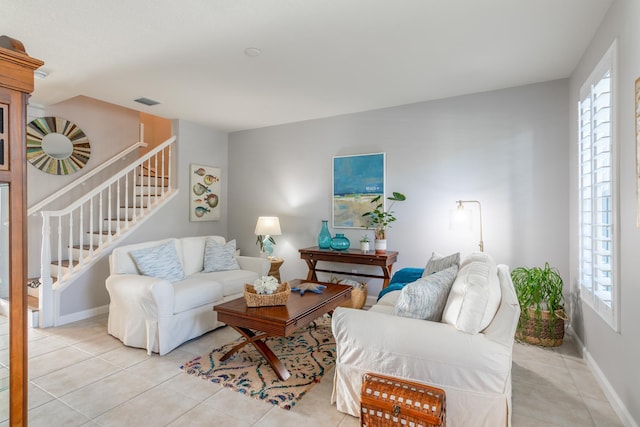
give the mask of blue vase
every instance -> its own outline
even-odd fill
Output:
[[[320,232],[318,236],[318,247],[321,249],[327,249],[331,248],[331,235],[328,229],[328,220],[322,220],[322,226]]]
[[[338,233],[333,239],[332,237],[330,244],[332,249],[339,251],[345,250],[349,249],[350,245],[350,242],[348,238],[343,235],[345,234]]]

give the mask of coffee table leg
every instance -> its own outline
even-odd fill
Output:
[[[251,330],[246,328],[229,325],[230,326],[241,334],[245,339],[247,340],[235,346],[220,359],[222,362],[226,360],[243,347],[248,344],[252,344],[266,360],[272,368],[280,380],[285,381],[289,378],[291,374],[264,341],[263,338],[267,338],[267,334],[256,334]]]

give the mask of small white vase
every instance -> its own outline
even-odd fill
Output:
[[[376,254],[377,253],[384,253],[386,252],[387,244],[386,239],[381,239],[379,240],[375,240],[374,245]]]
[[[364,241],[360,242],[360,248],[362,252],[366,252],[370,250],[370,246],[368,241]]]

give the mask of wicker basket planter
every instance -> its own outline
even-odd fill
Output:
[[[541,311],[540,316],[537,316],[535,310],[530,308],[526,317],[521,314],[515,336],[516,339],[533,345],[537,345],[547,347],[553,347],[560,346],[563,341],[566,315],[563,310],[557,310],[555,316],[552,316],[550,311]]]
[[[515,336],[517,340],[546,347],[561,346],[564,335],[564,323],[568,318],[564,310],[563,280],[558,270],[545,262],[544,267],[519,267],[512,270],[511,276],[519,303],[521,312]]]
[[[244,295],[245,300],[248,307],[258,307],[273,306],[286,305],[291,292],[290,284],[286,282],[279,285],[275,292],[272,294],[257,294],[252,284],[245,284]]]

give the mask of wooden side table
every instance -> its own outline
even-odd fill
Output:
[[[281,279],[280,272],[279,270],[281,265],[283,264],[284,260],[280,258],[271,257],[270,259],[269,257],[270,265],[270,269],[268,275],[274,277],[279,281],[277,282],[281,283]]]
[[[307,280],[313,281],[317,281],[317,277],[316,272],[343,273],[348,275],[383,279],[383,288],[388,286],[391,276],[393,265],[397,260],[398,252],[394,251],[387,251],[383,254],[376,253],[372,250],[365,253],[359,250],[351,249],[343,251],[337,251],[329,249],[321,249],[318,247],[310,247],[312,248],[299,249],[301,259],[305,260],[309,269]],[[353,264],[376,266],[382,270],[382,274],[380,275],[331,270],[317,268],[318,261]]]

